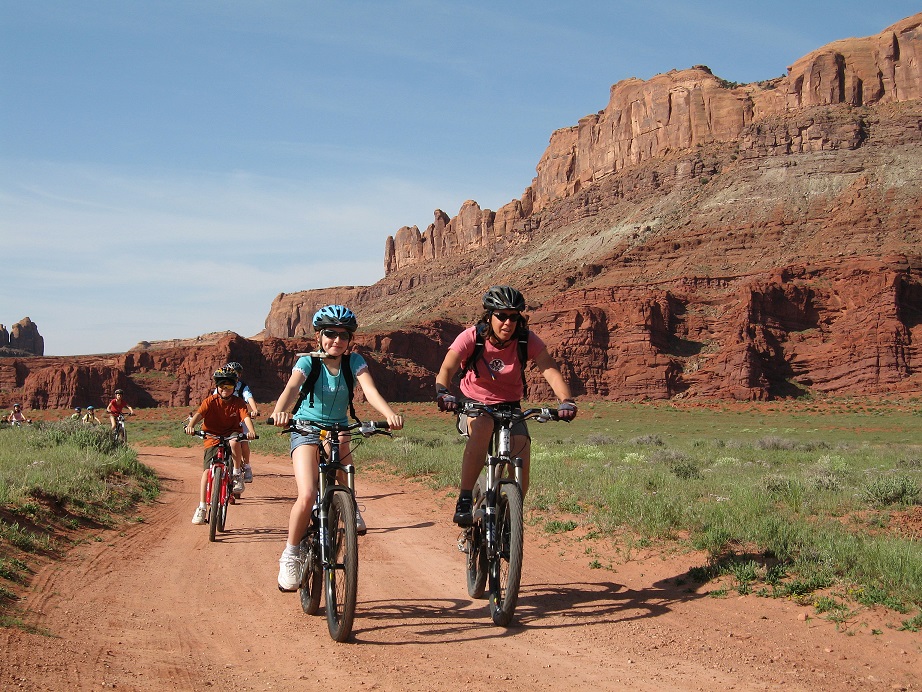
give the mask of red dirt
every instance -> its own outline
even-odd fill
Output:
[[[227,534],[209,544],[206,527],[191,525],[200,473],[199,449],[144,448],[140,460],[159,471],[165,490],[156,504],[140,509],[145,521],[104,532],[39,570],[21,604],[41,635],[12,628],[0,629],[0,688],[30,690],[290,689],[467,690],[548,690],[560,688],[665,690],[922,689],[922,635],[894,629],[905,616],[878,610],[863,610],[841,629],[795,602],[750,596],[715,598],[682,578],[690,567],[705,564],[701,554],[650,554],[628,560],[602,542],[577,541],[571,536],[548,536],[527,525],[523,585],[514,625],[506,630],[492,626],[485,601],[473,601],[467,596],[461,554],[455,549],[457,530],[450,522],[451,499],[419,485],[359,470],[359,491],[370,532],[360,540],[359,600],[352,643],[337,644],[329,639],[324,617],[303,615],[297,595],[278,593],[275,582],[294,482],[287,460],[253,454],[256,477],[240,504],[230,508]],[[593,559],[612,569],[592,569]]]

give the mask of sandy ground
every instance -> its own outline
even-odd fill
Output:
[[[596,690],[856,690],[922,690],[922,634],[897,631],[898,614],[864,610],[844,631],[795,602],[750,596],[715,598],[682,577],[690,567],[704,565],[703,555],[651,554],[628,560],[597,542],[587,556],[587,543],[569,535],[549,537],[527,525],[523,583],[514,625],[505,629],[492,626],[486,602],[468,598],[456,527],[450,521],[453,500],[419,485],[359,471],[358,488],[369,530],[360,541],[359,599],[352,642],[337,644],[329,638],[324,617],[303,615],[297,594],[280,594],[275,581],[294,484],[288,461],[254,454],[255,481],[229,513],[228,532],[210,544],[206,526],[191,525],[200,473],[200,449],[143,448],[140,459],[160,473],[165,489],[158,502],[139,511],[144,521],[105,532],[73,549],[65,559],[42,566],[21,604],[38,635],[13,628],[0,630],[0,690],[324,689],[419,690],[556,690],[562,687]],[[612,568],[592,569],[593,558]]]

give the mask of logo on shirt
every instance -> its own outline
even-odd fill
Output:
[[[494,372],[498,373],[503,371],[506,366],[503,360],[499,358],[495,358],[488,362],[489,369]]]

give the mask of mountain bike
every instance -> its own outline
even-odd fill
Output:
[[[281,433],[299,432],[305,435],[320,429],[322,442],[319,446],[319,480],[317,497],[311,520],[300,543],[301,556],[303,563],[299,590],[302,609],[306,614],[313,615],[319,611],[321,596],[324,595],[329,635],[337,642],[346,641],[351,633],[357,599],[358,569],[358,545],[354,483],[355,465],[345,463],[340,454],[340,434],[355,431],[366,437],[376,434],[390,435],[388,423],[371,421],[348,424],[333,424],[293,421]],[[339,483],[338,472],[345,475],[346,484]]]
[[[210,464],[206,485],[206,503],[208,510],[205,522],[209,524],[209,540],[214,543],[218,531],[225,532],[228,506],[235,503],[236,496],[232,491],[232,473],[233,463],[230,442],[234,440],[240,441],[248,438],[243,432],[228,436],[222,436],[201,430],[191,433],[195,436],[205,439],[213,439],[218,441],[216,453]]]
[[[556,409],[546,408],[515,409],[507,406],[491,406],[473,402],[465,402],[459,406],[459,412],[471,417],[487,415],[494,419],[494,432],[484,468],[473,490],[473,525],[464,529],[458,541],[458,550],[466,554],[466,570],[468,593],[473,598],[481,598],[489,588],[489,605],[493,624],[505,626],[511,622],[518,599],[523,557],[523,535],[522,458],[511,456],[511,430],[517,423],[532,419],[539,422],[559,420]]]
[[[127,445],[127,432],[125,424],[125,416],[129,414],[117,414],[115,422],[115,426],[112,432],[114,442],[116,446]]]

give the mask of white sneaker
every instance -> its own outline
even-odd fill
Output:
[[[302,563],[300,556],[283,554],[279,561],[280,567],[278,578],[278,587],[281,592],[291,592],[295,591],[299,588],[301,575]]]
[[[198,507],[195,511],[192,520],[192,524],[201,525],[206,523],[206,508]]]
[[[242,494],[244,491],[244,483],[242,474],[235,474],[233,478],[233,482],[232,493],[236,495]]]
[[[357,507],[356,512],[356,522],[357,534],[361,536],[366,535],[367,531],[367,527],[365,522],[360,512]]]

